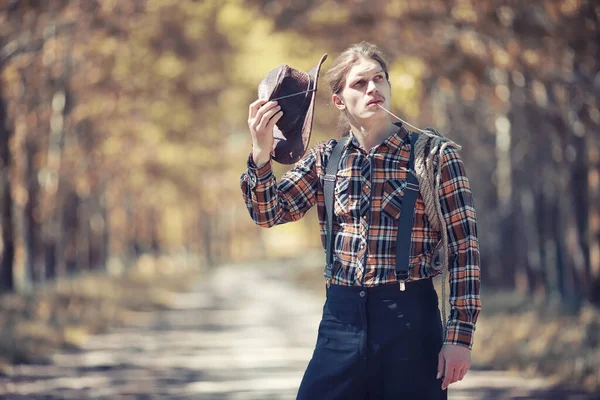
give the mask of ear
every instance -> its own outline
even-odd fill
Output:
[[[345,110],[346,107],[345,106],[343,102],[343,100],[340,95],[334,94],[332,96],[332,101],[336,107],[340,110]]]

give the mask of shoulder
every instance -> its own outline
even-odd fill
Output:
[[[432,161],[434,171],[440,171],[440,164],[442,169],[447,169],[449,166],[452,170],[457,166],[461,169],[463,163],[460,152],[462,146],[436,131],[435,134],[415,133],[419,136],[418,141],[416,158],[424,157]],[[425,128],[428,130],[432,128]]]
[[[308,150],[304,155],[295,165],[296,169],[297,168],[311,169],[315,167],[319,170],[323,166],[330,155],[333,148],[337,142],[333,139],[329,139],[331,140],[319,142],[308,149]]]
[[[332,150],[338,142],[339,141],[331,137],[331,139],[317,143],[314,147],[318,151],[322,153],[327,152],[331,152]]]
[[[426,142],[425,153],[430,154],[433,150],[434,154],[434,164],[439,166],[440,160],[442,165],[453,160],[461,160],[460,152],[461,146],[447,137],[437,131],[433,130],[436,134],[420,134]],[[428,130],[432,130],[432,128],[425,128]]]
[[[436,133],[428,133],[409,131],[409,136],[411,141],[416,144],[417,149],[420,149],[419,156],[433,156],[436,163],[440,157],[443,159],[447,158],[458,157],[461,146],[432,128],[425,128],[426,131],[431,130]]]
[[[443,179],[445,179],[453,177],[466,176],[466,172],[463,160],[460,153],[460,147],[447,146],[440,152],[440,156],[441,162],[437,165],[441,165],[441,171]]]
[[[460,147],[455,146],[451,145],[446,145],[440,153],[441,158],[443,162],[455,159],[460,159]]]
[[[345,138],[336,139],[332,138],[325,141],[322,141],[313,146],[308,152],[307,156],[314,160],[317,170],[323,169],[327,166],[332,154],[334,149],[339,144],[343,140],[345,140]]]
[[[311,148],[310,152],[314,154],[318,160],[325,160],[329,158],[333,150],[339,141],[333,138],[328,140],[319,142]]]

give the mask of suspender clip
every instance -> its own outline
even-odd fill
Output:
[[[329,289],[331,286],[331,278],[327,278],[325,279],[326,283],[326,287]]]
[[[418,192],[419,190],[419,186],[420,185],[409,182],[407,182],[406,185],[406,189],[412,190]]]
[[[405,284],[409,277],[409,275],[407,271],[402,271],[400,272],[396,272],[396,277],[399,283],[399,287],[400,291],[404,291],[407,289],[406,288]]]
[[[412,190],[418,192],[419,190],[419,185],[418,178],[414,169],[409,169],[407,178],[406,187],[407,189]]]
[[[329,174],[325,174],[323,179],[326,181],[336,182],[334,181],[336,181],[336,175]]]

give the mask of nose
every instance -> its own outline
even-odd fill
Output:
[[[374,81],[373,80],[369,80],[367,86],[367,93],[370,94],[379,90],[377,88]]]

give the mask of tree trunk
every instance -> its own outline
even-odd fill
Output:
[[[106,214],[102,201],[103,193],[96,193],[89,198],[90,204],[90,241],[89,254],[91,268],[95,270],[106,270],[107,262],[106,248],[105,238],[106,222],[105,218]]]
[[[91,215],[90,211],[89,198],[84,198],[78,197],[77,218],[78,225],[77,225],[76,248],[76,264],[77,272],[88,271],[90,270],[90,241],[91,237],[90,220]]]
[[[43,263],[40,264],[39,256],[40,236],[41,228],[37,214],[37,204],[39,197],[39,191],[38,171],[35,165],[34,159],[37,152],[37,146],[31,142],[25,144],[26,169],[25,174],[28,194],[24,209],[25,240],[26,264],[26,273],[27,285],[41,281],[44,275],[42,269]]]
[[[52,103],[53,113],[48,146],[47,163],[45,167],[45,174],[49,178],[45,180],[43,188],[43,200],[42,207],[44,218],[44,222],[42,234],[45,249],[46,279],[52,279],[56,277],[56,271],[57,255],[60,250],[57,246],[58,238],[60,235],[59,225],[60,217],[60,213],[57,206],[59,204],[60,175],[62,156],[64,145],[64,122],[69,110],[66,106],[68,90],[63,86],[61,89],[56,91],[52,99]]]
[[[12,136],[12,131],[9,127],[3,95],[0,88],[0,210],[0,222],[2,225],[2,257],[0,263],[0,292],[11,291],[15,289],[13,264],[14,262],[15,246],[13,226],[13,207],[11,178],[12,156],[10,146],[10,140]]]
[[[210,214],[202,207],[201,208],[198,220],[199,220],[199,227],[201,234],[202,241],[201,250],[202,255],[204,261],[207,266],[214,266],[216,262],[215,258],[213,242],[214,238],[214,228]]]
[[[64,257],[64,267],[67,275],[72,276],[77,272],[77,257],[78,233],[78,227],[79,223],[78,218],[79,202],[79,198],[75,192],[70,189],[65,195],[65,199],[62,217],[62,230],[61,241],[64,243],[60,246],[63,248],[62,257]]]
[[[110,215],[105,195],[104,194],[101,203],[101,215],[103,223],[102,228],[102,241],[101,256],[104,269],[108,269],[109,260],[111,255],[110,242],[111,238],[110,233]]]
[[[594,304],[600,307],[600,152],[599,148],[600,144],[599,140],[595,138],[589,138],[587,147],[589,164],[587,182],[589,197],[589,225],[587,235],[589,246],[589,253],[590,259],[587,272],[588,291],[589,295],[588,299]]]

